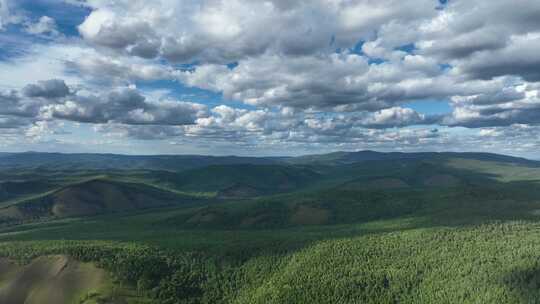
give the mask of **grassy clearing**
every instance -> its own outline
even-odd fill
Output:
[[[69,257],[60,255],[42,256],[25,265],[19,265],[12,261],[4,259],[0,262],[0,269],[3,273],[0,277],[0,303],[52,304],[63,303],[90,303],[89,300],[98,301],[107,301],[118,297],[112,290],[113,285],[111,279],[104,270],[100,269],[89,263],[83,263],[76,261]]]

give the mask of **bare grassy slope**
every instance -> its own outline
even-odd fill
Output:
[[[105,271],[101,270],[90,264],[82,263],[76,261],[65,256],[48,256],[36,259],[28,265],[24,266],[19,266],[7,260],[0,260],[0,303],[23,304],[45,304],[78,303],[82,296],[86,295],[89,291],[96,292],[105,288],[109,284],[109,279]]]

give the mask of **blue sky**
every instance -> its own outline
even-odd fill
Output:
[[[529,14],[538,11],[538,1],[524,1],[520,7],[504,1],[456,1],[416,0],[404,2],[355,0],[333,5],[326,1],[296,2],[193,1],[19,0],[0,0],[0,146],[0,151],[20,151],[107,152],[137,154],[185,153],[256,155],[293,155],[341,150],[426,151],[490,151],[536,158],[540,143],[537,137],[540,109],[540,59],[535,50],[540,46],[540,30]]]

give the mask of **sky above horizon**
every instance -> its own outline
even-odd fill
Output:
[[[242,0],[0,0],[0,151],[97,152],[132,154],[293,155],[358,150],[399,151],[483,151],[540,159],[540,1],[536,0],[448,0],[297,0]]]

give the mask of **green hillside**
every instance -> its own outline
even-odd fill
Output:
[[[394,218],[413,215],[436,217],[441,220],[457,218],[464,221],[474,218],[516,218],[528,216],[529,209],[536,206],[535,198],[540,196],[540,190],[534,176],[540,176],[540,169],[502,163],[492,163],[491,171],[479,169],[485,167],[486,162],[453,159],[438,164],[432,160],[376,161],[334,168],[323,175],[313,184],[320,186],[297,190],[293,193],[262,197],[248,201],[235,201],[196,208],[169,220],[169,224],[187,228],[193,227],[214,229],[233,228],[277,228],[307,225],[330,225],[352,223]],[[518,171],[527,172],[527,179],[515,178]],[[456,166],[466,161],[468,168]]]
[[[178,173],[168,172],[152,172],[143,176],[151,181],[150,182],[163,185],[180,191],[191,192],[219,192],[229,190],[233,187],[237,187],[240,189],[243,187],[252,189],[254,196],[296,190],[306,186],[321,178],[319,174],[309,169],[291,166],[273,165],[262,165],[240,164],[238,165],[214,165],[198,169],[190,170]]]
[[[286,159],[283,161],[294,164],[312,164],[335,165],[352,164],[361,162],[378,161],[391,161],[422,160],[442,160],[456,158],[466,159],[476,161],[483,161],[519,164],[538,167],[538,162],[532,161],[527,159],[497,154],[491,153],[457,152],[422,152],[414,153],[392,152],[379,152],[366,150],[368,151],[344,152],[338,152],[316,155],[309,155]]]
[[[98,214],[169,206],[177,204],[188,204],[198,200],[192,197],[178,194],[143,184],[128,183],[105,179],[92,179],[65,186],[52,192],[47,192],[40,196],[17,202],[0,209],[0,222],[13,223],[38,219],[89,216]]]
[[[183,155],[129,155],[107,154],[73,154],[33,152],[19,153],[8,153],[0,154],[0,170],[35,170],[56,172],[63,171],[105,170],[109,171],[122,170],[160,170],[176,172],[212,166],[249,164],[254,165],[318,165],[329,166],[342,165],[381,160],[387,161],[396,160],[442,160],[452,158],[460,158],[464,159],[518,164],[539,167],[540,163],[522,158],[490,153],[483,153],[423,152],[415,153],[363,151],[339,152],[317,155],[308,155],[296,157],[249,157],[227,156]]]
[[[180,171],[212,165],[245,164],[274,164],[277,160],[273,158],[241,157],[233,156],[225,156],[217,157],[213,156],[191,155],[158,155],[152,156],[130,155],[102,154],[74,154],[52,153],[27,152],[25,153],[13,153],[0,155],[0,169],[30,169],[51,170],[55,171],[60,170],[76,171],[87,170],[159,170]]]
[[[0,179],[0,207],[9,205],[14,203],[14,202],[30,198],[35,195],[39,195],[55,189],[59,186],[51,182],[40,180],[19,180],[9,181],[11,180],[1,181]]]
[[[22,273],[41,257],[62,256],[97,267],[110,277],[106,284],[126,295],[120,303],[447,303],[537,303],[540,296],[540,167],[534,162],[494,155],[434,155],[430,153],[395,159],[384,159],[346,163],[335,162],[292,165],[229,164],[209,166],[180,172],[141,170],[97,170],[36,172],[37,179],[47,185],[37,197],[17,199],[0,209],[5,221],[0,227],[0,256],[20,266],[15,273]],[[12,175],[20,182],[31,176],[31,169],[17,173],[4,171],[3,181],[9,182]],[[18,277],[0,275],[0,296],[5,285]],[[25,295],[32,289],[22,288],[20,292]]]

